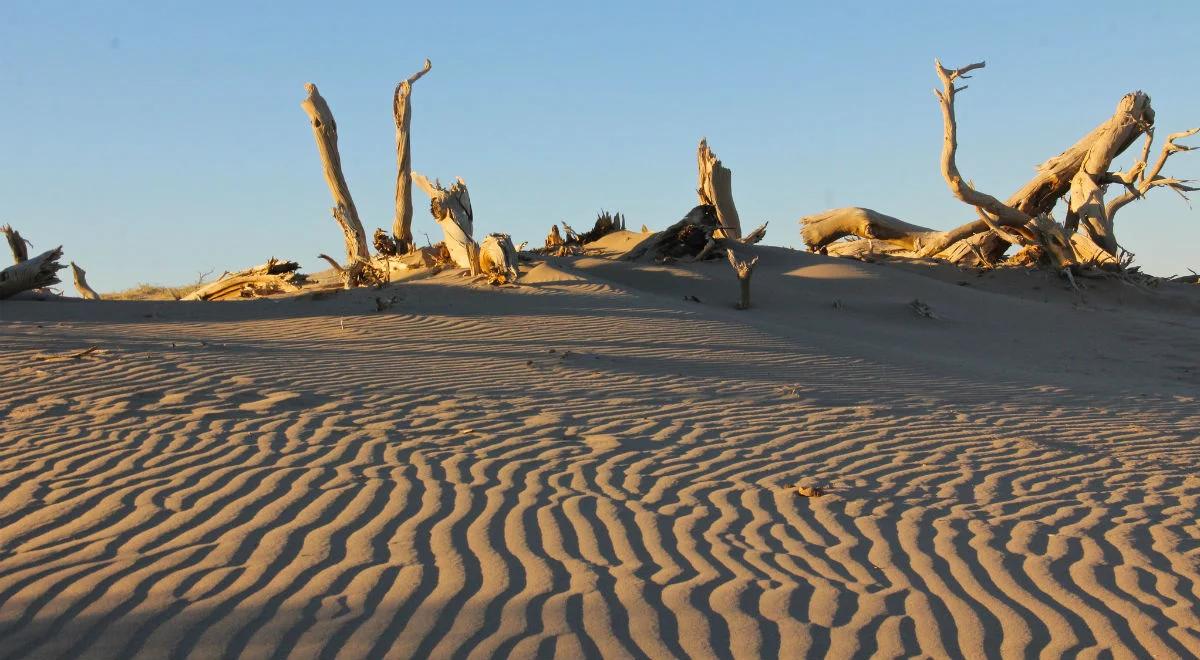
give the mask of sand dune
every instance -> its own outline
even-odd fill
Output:
[[[558,657],[1043,656],[1190,657],[1200,645],[1200,435],[1200,301],[1188,291],[1135,292],[1119,284],[1093,286],[1082,301],[1053,280],[1000,275],[967,281],[956,271],[914,272],[763,247],[752,311],[733,310],[736,287],[727,264],[633,265],[605,258],[555,259],[528,271],[520,288],[484,289],[450,273],[396,287],[397,304],[378,314],[366,289],[325,298],[235,303],[3,303],[0,338],[0,653],[5,657],[367,657]],[[75,360],[31,361],[33,354],[64,353],[95,345],[102,350]],[[929,303],[940,318],[920,319],[907,306],[914,297]],[[801,498],[788,488],[798,483],[826,488],[824,497]]]

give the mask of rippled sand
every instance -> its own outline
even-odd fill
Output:
[[[1020,274],[976,278],[944,270],[926,274],[763,247],[752,311],[735,311],[736,284],[724,262],[660,266],[592,258],[553,260],[529,271],[519,289],[488,289],[449,274],[394,287],[395,306],[377,313],[370,289],[311,299],[233,303],[0,303],[0,651],[5,657],[293,656],[298,657],[764,656],[845,655],[1185,657],[1200,649],[1200,298],[1185,289],[1140,293],[1117,283],[1096,283],[1081,300],[1050,277]],[[31,360],[90,347],[100,350],[74,360]],[[939,316],[922,319],[908,307],[916,297]],[[824,487],[822,498],[799,497],[795,484]]]

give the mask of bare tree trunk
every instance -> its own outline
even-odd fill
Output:
[[[749,261],[738,260],[733,250],[727,250],[727,256],[728,260],[735,273],[740,285],[740,299],[736,309],[744,310],[750,308],[750,284],[752,273],[758,261],[757,255]]]
[[[81,297],[87,300],[100,300],[101,296],[96,291],[90,287],[86,281],[86,272],[73,261],[69,264],[73,274],[74,285]]]
[[[334,202],[333,215],[344,233],[348,264],[370,260],[367,239],[342,170],[337,141],[337,126],[327,102],[320,94],[315,84],[306,83],[307,97],[301,104],[311,123],[322,164],[323,172]]]
[[[729,238],[739,239],[741,235],[741,223],[732,197],[731,171],[723,165],[707,145],[706,139],[702,139],[698,148],[698,162],[699,182],[697,191],[700,204],[715,207],[721,227]]]
[[[431,214],[444,231],[444,243],[452,259],[458,267],[472,269],[472,251],[476,245],[473,238],[473,211],[465,181],[460,177],[448,188],[443,188],[439,182],[430,182],[425,176],[414,172],[413,179],[431,199]]]
[[[51,286],[60,282],[56,272],[66,267],[59,263],[63,249],[59,246],[34,257],[20,262],[0,271],[0,299],[5,299],[23,291]]]
[[[397,85],[393,97],[393,111],[396,130],[397,165],[397,175],[395,197],[395,216],[392,229],[392,235],[396,243],[397,253],[405,254],[412,250],[413,244],[411,226],[413,214],[410,140],[411,110],[409,101],[413,84],[431,69],[431,61],[427,58],[422,69]]]
[[[477,255],[479,271],[488,277],[489,281],[493,284],[515,283],[520,276],[518,253],[508,234],[492,233],[485,237],[479,247]]]
[[[18,231],[6,224],[0,228],[0,232],[4,233],[14,259],[14,263],[18,264],[28,259],[28,247],[30,243],[22,237]]]

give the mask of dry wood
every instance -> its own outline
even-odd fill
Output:
[[[1127,191],[1108,202],[1104,213],[1108,221],[1112,223],[1117,212],[1127,204],[1144,196],[1151,188],[1161,186],[1170,188],[1187,200],[1186,193],[1196,191],[1200,189],[1187,185],[1191,181],[1171,177],[1161,176],[1161,172],[1169,156],[1175,153],[1194,150],[1198,147],[1177,144],[1177,140],[1200,133],[1200,127],[1174,133],[1169,135],[1154,166],[1147,170],[1147,158],[1152,145],[1153,131],[1147,131],[1145,145],[1140,159],[1133,165],[1128,173],[1114,175],[1118,182],[1124,184]]]
[[[411,227],[413,214],[412,195],[412,178],[410,140],[411,113],[410,100],[412,85],[431,70],[431,61],[426,59],[423,68],[405,80],[397,84],[393,96],[393,113],[396,131],[397,173],[395,196],[395,215],[392,228],[392,236],[396,244],[397,253],[404,254],[410,251],[413,246]]]
[[[65,354],[38,354],[30,357],[30,361],[53,362],[75,360],[79,360],[85,357],[89,357],[98,352],[101,352],[98,346],[91,346],[83,350]]]
[[[0,232],[4,233],[14,259],[14,263],[18,264],[28,259],[28,247],[33,244],[23,238],[17,230],[6,224],[0,228]]]
[[[56,272],[66,267],[58,263],[63,253],[60,246],[8,267],[0,272],[0,299],[5,299],[23,291],[44,288],[60,282]]]
[[[1150,130],[1154,115],[1147,96],[1140,92],[1124,96],[1111,117],[1066,151],[1040,166],[1036,177],[1005,202],[980,191],[962,177],[956,164],[957,134],[954,107],[955,95],[967,87],[955,84],[971,71],[985,67],[983,62],[948,70],[938,61],[934,63],[943,88],[935,91],[943,114],[944,134],[940,168],[954,197],[976,208],[978,219],[947,231],[935,231],[869,209],[841,208],[801,218],[802,236],[811,250],[860,257],[883,254],[914,258],[938,257],[962,264],[990,264],[1001,258],[1010,244],[1033,250],[1057,267],[1079,263],[1115,263],[1116,245],[1112,235],[1112,213],[1103,208],[1103,185],[1118,176],[1107,173],[1110,163],[1143,132]],[[1047,218],[1058,199],[1073,190],[1072,214],[1065,228]],[[1072,218],[1082,219],[1089,235],[1085,241],[1073,234]],[[865,240],[836,243],[839,239],[850,236]],[[1161,185],[1183,184],[1174,180]]]
[[[493,233],[486,236],[478,248],[477,257],[479,272],[486,276],[491,284],[515,283],[520,276],[519,267],[519,255],[508,234]]]
[[[413,172],[413,179],[431,199],[430,210],[433,217],[442,228],[444,233],[444,242],[454,263],[461,268],[472,268],[471,252],[475,243],[473,237],[473,212],[467,187],[464,180],[460,177],[448,188],[443,188],[438,181],[431,182],[426,176]]]
[[[1125,121],[1107,125],[1098,133],[1089,148],[1083,162],[1071,180],[1068,213],[1073,222],[1078,222],[1104,251],[1112,255],[1117,253],[1118,246],[1104,200],[1104,193],[1112,160],[1141,134],[1153,120],[1153,112],[1150,108],[1149,97],[1141,93],[1126,95],[1118,107],[1118,114],[1124,117]]]
[[[715,207],[722,230],[727,237],[737,239],[741,237],[741,223],[732,197],[731,171],[725,167],[708,146],[706,139],[702,139],[699,144],[697,156],[699,179],[697,192],[700,204]]]
[[[307,277],[298,272],[299,266],[297,262],[276,259],[272,257],[266,263],[234,273],[225,273],[216,281],[202,287],[183,297],[184,301],[211,301],[268,295],[276,293],[299,291]]]
[[[747,245],[756,244],[765,238],[766,230],[769,222],[764,222],[763,224],[750,233],[743,236],[740,240],[740,242]]]
[[[727,250],[727,256],[728,260],[736,275],[739,282],[740,290],[740,299],[736,309],[743,310],[750,308],[750,284],[752,273],[758,261],[758,256],[754,257],[748,262],[738,258],[733,250]]]
[[[87,300],[100,300],[101,296],[89,286],[86,280],[86,272],[73,261],[69,264],[73,274],[74,285],[81,297]]]
[[[338,148],[337,126],[329,107],[314,83],[305,83],[308,96],[300,103],[310,121],[320,157],[324,176],[334,202],[332,213],[343,232],[348,263],[370,260],[366,235],[359,217],[342,170]]]

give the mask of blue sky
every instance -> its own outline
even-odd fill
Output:
[[[555,221],[585,227],[600,209],[623,211],[632,227],[662,228],[695,204],[695,145],[703,135],[733,172],[735,198],[745,224],[771,220],[767,243],[800,247],[797,218],[833,206],[862,205],[932,227],[947,228],[973,216],[949,194],[937,170],[942,124],[933,93],[935,56],[952,66],[987,59],[958,102],[961,171],[981,189],[1004,198],[1031,176],[1035,165],[1064,149],[1109,114],[1122,94],[1139,88],[1151,93],[1160,136],[1200,124],[1200,93],[1192,71],[1200,56],[1200,10],[1195,3],[1038,3],[982,7],[928,3],[801,6],[797,3],[367,3],[291,2],[284,8],[241,2],[4,2],[0,7],[0,222],[10,222],[42,249],[61,243],[99,290],[192,281],[201,271],[242,268],[275,256],[297,259],[312,271],[323,267],[314,255],[342,250],[309,126],[300,106],[305,81],[316,82],[338,119],[343,164],[354,198],[367,228],[390,227],[395,167],[390,98],[393,85],[431,57],[434,70],[414,86],[413,169],[444,180],[463,175],[471,189],[478,232],[503,231],[537,243]],[[1151,272],[1169,274],[1200,267],[1200,212],[1162,188],[1118,215],[1117,236]],[[1166,173],[1200,178],[1200,154],[1177,154]],[[413,233],[439,239],[418,189]]]

